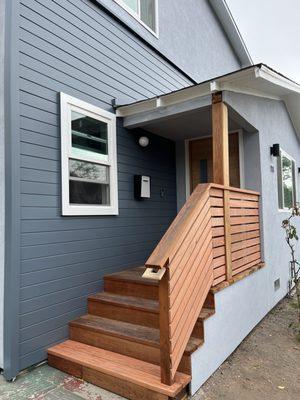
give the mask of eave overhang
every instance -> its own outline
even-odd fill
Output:
[[[153,98],[126,105],[116,105],[116,109],[117,117],[124,117],[124,126],[130,129],[144,125],[148,122],[162,118],[167,117],[210,105],[210,94],[220,91],[228,91],[282,101],[285,103],[296,132],[300,138],[300,85],[286,77],[264,64],[257,64],[195,85]]]

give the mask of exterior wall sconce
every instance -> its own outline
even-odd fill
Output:
[[[138,142],[140,146],[145,148],[146,147],[148,146],[150,142],[148,137],[144,136],[141,136],[138,141]]]
[[[273,144],[272,148],[271,146],[270,149],[270,154],[275,157],[279,157],[280,155],[280,144]]]

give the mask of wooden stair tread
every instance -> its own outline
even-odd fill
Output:
[[[160,378],[160,367],[156,365],[116,353],[73,341],[68,340],[53,347],[48,350],[48,354],[80,365],[123,380],[171,397],[176,396],[191,380],[190,376],[180,373],[176,373],[174,383],[170,386],[161,383]]]
[[[94,295],[89,296],[88,299],[89,301],[102,302],[112,304],[120,307],[124,307],[158,313],[158,307],[159,309],[158,301],[150,299],[146,299],[138,297],[120,295],[112,293],[106,292],[102,292]]]
[[[71,327],[79,328],[120,338],[127,340],[159,348],[160,342],[160,337],[158,329],[130,323],[87,314],[69,323]],[[199,348],[203,344],[203,340],[200,338],[191,337],[184,352],[189,355]]]
[[[158,282],[156,281],[143,278],[142,276],[145,270],[145,266],[139,266],[141,267],[137,267],[126,270],[111,274],[105,276],[104,279],[107,280],[114,280],[118,281],[134,283],[153,286],[158,286]]]
[[[140,297],[127,296],[107,292],[103,292],[93,295],[89,296],[88,301],[102,302],[112,304],[120,307],[124,307],[156,313],[160,312],[159,311],[159,302],[156,300],[140,298]],[[198,320],[204,320],[206,319],[215,313],[214,309],[204,307],[201,311]]]

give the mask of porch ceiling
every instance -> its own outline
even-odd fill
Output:
[[[151,132],[176,140],[211,134],[211,120],[210,109],[212,93],[220,91],[229,91],[284,101],[288,110],[296,131],[300,138],[300,86],[262,63],[247,68],[167,94],[147,100],[125,105],[116,104],[117,117],[123,117],[124,126],[130,129],[142,127]],[[256,129],[244,120],[233,110],[229,108],[229,130],[234,130],[242,127],[248,131],[252,132]]]
[[[141,123],[139,126],[143,128],[147,131],[176,141],[185,139],[189,139],[198,137],[211,135],[212,130],[211,121],[211,111],[210,107],[204,107],[197,110],[175,115],[175,116],[167,118],[161,118],[161,119],[146,123]],[[240,129],[241,125],[230,117],[230,110],[229,112],[229,131]]]

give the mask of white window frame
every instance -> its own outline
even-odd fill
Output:
[[[132,16],[143,26],[151,33],[156,37],[158,38],[159,37],[159,33],[158,14],[158,0],[155,0],[155,30],[152,30],[146,23],[141,20],[140,13],[140,0],[136,0],[138,1],[138,13],[137,13],[133,10],[122,0],[113,0],[117,3],[127,12]]]
[[[277,165],[277,169],[280,168],[280,172],[278,169],[277,174],[278,196],[278,207],[279,211],[283,212],[287,212],[291,210],[289,209],[291,208],[285,207],[284,200],[284,191],[283,187],[282,170],[282,158],[283,156],[288,159],[292,162],[292,166],[294,166],[293,177],[293,198],[296,204],[297,200],[297,187],[296,168],[296,164],[295,159],[286,152],[281,148],[280,149],[280,155],[278,158],[279,160]],[[282,207],[279,203],[279,195],[280,185],[281,187]],[[281,182],[279,182],[279,179],[281,179]]]
[[[112,113],[78,99],[70,96],[64,93],[60,93],[61,130],[61,165],[62,171],[61,175],[62,183],[62,216],[69,216],[107,215],[118,215],[118,190],[117,167],[116,132],[116,116]],[[89,205],[79,204],[81,205],[70,204],[69,199],[69,159],[73,159],[105,165],[109,167],[110,205]],[[98,120],[106,123],[108,127],[108,156],[101,159],[91,156],[81,156],[72,154],[71,112],[73,110]]]

